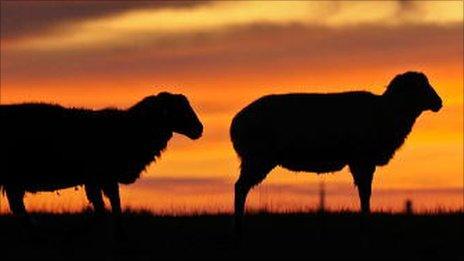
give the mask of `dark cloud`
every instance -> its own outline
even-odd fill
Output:
[[[152,186],[154,185],[163,187],[177,185],[177,186],[194,185],[201,185],[208,186],[225,185],[229,183],[229,182],[223,179],[217,178],[195,178],[191,177],[185,178],[180,178],[160,177],[151,177],[149,178],[145,178],[141,181],[140,186]]]
[[[127,11],[138,9],[182,8],[191,8],[209,3],[206,1],[93,1],[95,2],[87,1],[1,1],[1,36],[2,40],[9,40],[21,37],[62,30],[70,23],[77,21],[93,18],[111,15]]]
[[[411,9],[415,9],[416,7],[416,5],[414,1],[406,0],[399,0],[400,7],[402,10],[406,10],[407,11]]]
[[[233,193],[233,185],[236,180],[229,180],[218,178],[192,178],[188,177],[184,178],[151,177],[149,178],[143,178],[138,182],[128,187],[132,189],[137,189],[152,190],[157,192],[172,193],[180,195],[188,194],[195,195],[228,194]],[[268,184],[264,183],[254,188],[255,192],[264,195],[282,195],[311,196],[318,197],[320,194],[320,186],[318,183],[284,184]],[[398,196],[403,197],[410,196],[433,195],[459,195],[463,193],[463,188],[453,187],[445,188],[418,188],[414,189],[406,188],[374,188],[374,194],[379,197],[390,196]],[[335,182],[325,182],[325,192],[328,197],[333,196],[357,196],[357,190],[353,183]]]
[[[399,6],[399,7],[393,17],[393,19],[396,19],[400,20],[405,18],[405,19],[413,17],[421,17],[425,15],[426,15],[426,13],[424,7],[424,3],[420,1],[410,0],[398,0]]]
[[[174,192],[178,194],[214,194],[227,192],[232,185],[232,181],[228,181],[224,179],[216,178],[182,178],[154,177],[152,178],[143,178],[138,182],[130,186],[130,189],[136,189],[153,190],[157,192],[173,193]]]
[[[235,82],[241,77],[257,79],[264,78],[269,74],[285,74],[304,69],[310,77],[312,73],[379,67],[396,67],[404,65],[432,65],[438,63],[459,63],[463,53],[462,43],[463,39],[462,24],[453,24],[445,26],[432,25],[386,26],[367,26],[338,29],[329,29],[322,27],[295,25],[284,26],[256,25],[248,27],[239,27],[216,33],[173,35],[162,39],[145,36],[144,41],[135,40],[126,45],[84,50],[36,51],[6,52],[2,54],[2,74],[13,80],[53,78],[82,77],[89,79],[122,78],[127,77],[151,80],[154,84],[167,79],[179,81],[200,79],[205,83],[214,80],[226,82],[232,77]]]
[[[374,192],[377,194],[384,195],[397,195],[402,196],[400,195],[417,194],[434,194],[432,195],[449,194],[462,195],[464,192],[463,188],[453,187],[449,187],[445,188],[423,188],[413,189],[407,188],[401,189],[403,188],[389,189],[378,189]]]

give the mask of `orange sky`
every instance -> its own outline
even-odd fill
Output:
[[[1,1],[1,83],[0,102],[4,104],[31,101],[54,102],[69,106],[100,108],[110,106],[125,108],[144,97],[162,91],[180,92],[187,95],[205,125],[204,137],[194,142],[176,134],[161,159],[150,167],[135,184],[124,188],[122,199],[125,206],[168,212],[203,211],[231,211],[232,185],[238,174],[238,162],[228,137],[228,127],[234,114],[248,103],[265,94],[292,92],[334,92],[350,90],[366,90],[380,94],[393,76],[408,70],[423,71],[444,101],[444,107],[437,115],[427,111],[418,120],[408,140],[389,165],[377,170],[374,183],[373,205],[375,209],[401,210],[405,198],[412,198],[419,209],[448,208],[463,208],[463,3],[459,1],[440,1],[322,2],[318,1],[274,2],[115,2],[109,3],[87,2],[7,2]],[[332,208],[357,208],[358,200],[347,169],[333,175],[317,176],[310,173],[294,173],[277,168],[268,177],[264,184],[253,191],[249,202],[250,208],[269,207],[276,210],[296,210],[316,207],[318,183],[324,179],[328,192],[328,205]],[[63,191],[60,196],[49,193],[26,197],[30,209],[76,210],[87,204],[81,189]],[[0,204],[4,212],[6,204]]]

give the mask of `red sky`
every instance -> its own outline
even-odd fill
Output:
[[[448,208],[463,208],[463,3],[459,1],[305,2],[119,2],[7,2],[1,1],[1,104],[34,101],[59,103],[68,106],[99,108],[110,106],[125,108],[146,96],[163,91],[179,92],[186,94],[205,125],[204,138],[194,142],[176,134],[161,159],[149,168],[136,183],[123,189],[124,206],[147,208],[158,211],[231,210],[232,185],[238,174],[238,160],[229,141],[228,130],[231,118],[241,108],[260,96],[271,93],[300,92],[335,92],[351,90],[365,90],[380,94],[394,75],[410,70],[423,71],[444,101],[444,108],[437,114],[426,112],[418,120],[404,147],[400,149],[390,164],[377,170],[374,183],[373,207],[377,209],[401,209],[406,198],[412,198],[419,209]],[[250,206],[255,208],[270,206],[275,210],[316,208],[318,183],[324,179],[328,192],[328,206],[334,208],[357,208],[356,192],[347,170],[321,177],[310,173],[294,173],[276,168],[264,183],[251,193]],[[82,191],[67,190],[60,197],[49,193],[27,197],[28,207],[34,209],[79,209],[87,204]]]

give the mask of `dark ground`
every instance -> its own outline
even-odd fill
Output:
[[[127,240],[115,240],[112,225],[109,219],[95,220],[90,213],[85,212],[81,214],[32,214],[39,223],[33,232],[27,232],[13,216],[0,216],[0,260],[19,259],[36,260],[41,259],[60,260],[97,258],[101,260],[163,260],[167,258],[197,259],[212,258],[220,260],[226,258],[240,259],[251,256],[261,259],[277,258],[282,259],[294,258],[312,260],[327,258],[350,259],[386,259],[411,258],[415,260],[430,259],[441,260],[445,259],[464,260],[464,213],[453,213],[414,215],[376,213],[367,218],[354,213],[328,213],[321,215],[313,213],[291,214],[250,214],[245,217],[245,237],[240,241],[232,234],[232,219],[230,215],[158,216],[143,212],[124,214],[123,221],[128,236]]]

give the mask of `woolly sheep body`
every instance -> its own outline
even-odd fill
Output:
[[[109,109],[98,111],[79,109],[67,109],[58,105],[36,104],[23,104],[21,105],[2,105],[2,122],[4,123],[2,139],[2,156],[0,181],[1,185],[20,184],[27,191],[33,192],[54,190],[71,186],[81,185],[90,182],[102,182],[109,179],[115,179],[114,175],[118,172],[118,181],[122,183],[133,183],[138,177],[143,168],[154,160],[155,156],[160,154],[165,147],[172,133],[159,129],[151,134],[155,139],[157,144],[137,144],[125,137],[143,135],[138,128],[126,127],[134,124],[124,111]],[[140,150],[142,146],[147,146],[146,153],[143,157],[134,151]]]
[[[355,157],[370,156],[380,144],[372,144],[379,134],[375,131],[382,124],[382,120],[376,120],[374,115],[378,114],[380,100],[378,96],[365,92],[352,92],[340,94],[290,94],[265,96],[254,102],[241,111],[233,120],[231,131],[231,136],[236,151],[241,158],[260,157],[294,171],[308,171],[321,173],[339,170]],[[375,156],[378,164],[385,164],[385,154],[390,155],[392,151]],[[354,146],[361,143],[366,146]],[[362,124],[368,122],[372,124]]]
[[[24,192],[48,191],[81,185],[85,185],[87,196],[98,212],[104,209],[101,190],[109,197],[114,211],[120,212],[118,183],[129,184],[135,182],[143,170],[161,154],[175,131],[194,139],[201,137],[203,127],[184,95],[161,93],[155,96],[149,96],[127,110],[110,109],[94,110],[71,108],[47,104],[24,104],[0,105],[0,117],[2,124],[2,133],[0,145],[0,186],[5,190],[12,210],[15,214],[26,215],[23,200]]]
[[[363,91],[326,94],[318,94],[296,93],[264,96],[245,107],[233,118],[230,129],[230,136],[235,150],[241,161],[241,173],[235,185],[235,218],[237,233],[241,228],[241,220],[247,195],[250,189],[260,183],[274,167],[279,166],[295,171],[304,171],[320,173],[335,172],[348,165],[358,188],[362,212],[369,212],[370,208],[371,183],[376,166],[382,166],[388,163],[396,151],[404,142],[410,132],[417,117],[425,110],[439,111],[443,102],[430,85],[425,75],[417,72],[408,72],[396,76],[391,82],[383,95],[377,95]]]

